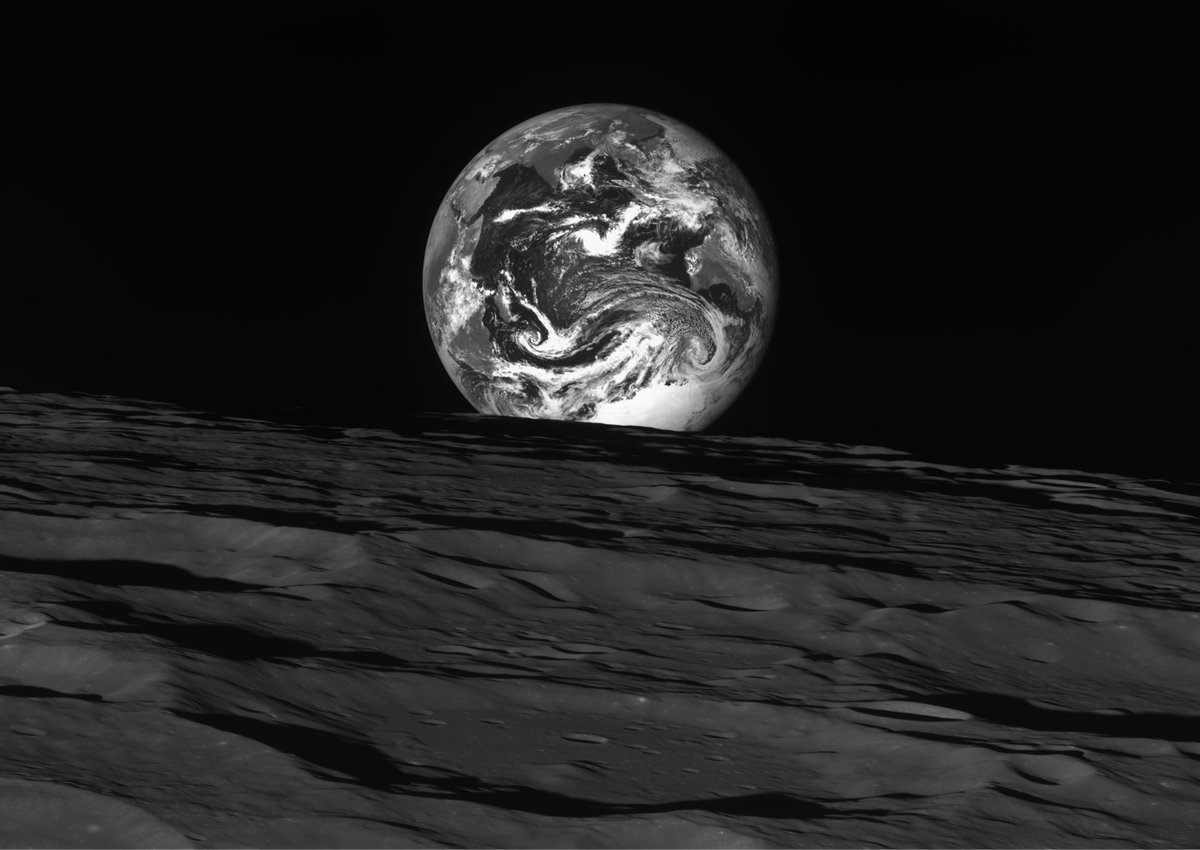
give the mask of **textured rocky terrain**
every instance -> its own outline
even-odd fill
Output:
[[[1034,468],[975,469],[936,464],[887,449],[467,417],[430,417],[397,431],[306,427],[216,416],[146,401],[0,393],[0,846],[175,847],[433,846],[536,847],[1198,846],[1200,838],[1200,489],[1176,483]]]

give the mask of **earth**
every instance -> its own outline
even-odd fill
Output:
[[[778,267],[773,239],[763,210],[750,185],[731,159],[699,132],[670,117],[629,105],[587,104],[544,113],[514,127],[491,142],[460,173],[440,205],[428,238],[423,270],[424,300],[429,329],[444,367],[469,402],[482,414],[647,426],[673,430],[701,430],[732,405],[760,365],[773,324],[778,294]]]

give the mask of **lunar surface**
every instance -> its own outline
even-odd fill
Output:
[[[766,218],[756,196],[735,164],[702,134],[672,118],[624,104],[588,104],[545,113],[512,128],[485,147],[458,175],[440,206],[428,238],[424,269],[424,301],[429,328],[444,367],[464,395],[480,413],[648,426],[676,430],[701,430],[728,408],[752,376],[762,358],[774,318],[777,284],[776,252]]]
[[[276,424],[127,399],[0,393],[0,845],[40,847],[1150,847],[1200,844],[1200,491],[1182,484],[1060,469],[952,467],[882,448],[470,416],[427,417],[397,431]]]

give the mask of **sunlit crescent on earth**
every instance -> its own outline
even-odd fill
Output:
[[[428,238],[424,263],[424,302],[430,332],[444,366],[465,397],[481,413],[647,426],[675,430],[702,430],[731,405],[759,366],[773,325],[778,294],[778,268],[772,236],[761,205],[740,170],[710,140],[675,119],[630,105],[588,104],[547,112],[516,126],[495,139],[463,169],[441,203]]]

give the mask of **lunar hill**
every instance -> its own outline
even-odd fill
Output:
[[[399,431],[302,426],[220,416],[142,400],[0,393],[0,847],[529,847],[1198,846],[1200,838],[1200,492],[1183,484],[1069,470],[948,466],[881,448],[455,416],[429,417]]]

